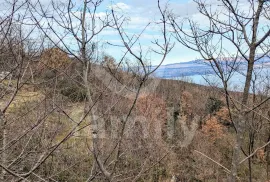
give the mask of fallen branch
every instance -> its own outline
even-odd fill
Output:
[[[213,162],[221,167],[226,171],[224,172],[231,173],[231,171],[227,168],[218,162],[211,158],[199,151],[195,150],[194,151],[202,155]]]
[[[258,148],[251,154],[242,160],[239,164],[241,164],[251,157],[255,155],[257,152],[259,150],[266,147],[266,146],[270,144],[270,141],[267,142],[267,143],[262,146]]]

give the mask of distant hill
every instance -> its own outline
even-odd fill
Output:
[[[155,76],[161,78],[167,78],[165,79],[180,77],[184,76],[203,75],[208,74],[212,74],[214,73],[211,67],[203,60],[198,60],[200,59],[196,60],[185,62],[170,64],[165,65],[161,65],[155,72]],[[270,58],[265,56],[266,57],[263,57],[255,63],[255,68],[268,67],[270,68]],[[238,70],[244,70],[246,67],[246,62],[243,58],[243,60],[237,61],[241,63],[238,68]],[[224,63],[224,67],[226,67],[225,62]]]

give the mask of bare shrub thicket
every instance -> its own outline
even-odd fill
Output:
[[[212,4],[208,1],[194,0],[198,8],[200,15],[204,17],[206,21],[204,25],[189,17],[182,21],[178,21],[177,16],[172,14],[170,17],[170,21],[175,33],[175,37],[179,43],[199,53],[206,64],[210,65],[217,76],[221,80],[226,106],[229,112],[230,119],[233,124],[235,131],[235,141],[233,148],[233,155],[231,159],[231,166],[227,172],[230,173],[229,181],[246,180],[252,181],[258,172],[254,166],[253,157],[258,149],[263,148],[269,144],[269,117],[265,109],[268,105],[269,95],[264,95],[262,100],[256,93],[250,91],[260,89],[256,86],[258,75],[255,70],[255,64],[269,55],[269,37],[270,33],[269,26],[269,1],[260,0],[256,1],[236,1],[226,0],[218,1]],[[236,71],[244,76],[244,86],[238,98],[229,91],[229,84]],[[248,178],[238,175],[248,167]]]
[[[162,6],[160,0],[156,2],[159,19],[155,22],[149,22],[137,34],[128,31],[128,18],[125,13],[113,5],[100,15],[99,11],[107,3],[103,0],[57,1],[46,2],[37,0],[33,1],[8,0],[2,3],[6,10],[0,12],[0,128],[1,181],[164,181],[168,180],[177,181],[224,181],[227,177],[229,181],[260,181],[269,179],[270,172],[269,123],[269,76],[261,79],[262,75],[255,67],[255,63],[269,54],[269,25],[262,22],[269,22],[269,1],[246,1],[249,11],[242,10],[240,1],[221,0],[211,5],[206,1],[194,0],[200,13],[208,20],[209,26],[201,27],[190,18],[180,22],[172,12],[168,10],[169,5]],[[175,80],[164,80],[151,77],[164,61],[174,46],[173,38],[183,45],[200,53],[206,64],[210,65],[223,84],[223,89],[200,86]],[[121,41],[118,45],[108,42],[105,46],[114,46],[122,52],[122,57],[117,59],[107,54],[102,48],[105,44],[100,37],[107,30],[115,32]],[[229,82],[236,72],[245,76],[245,85],[241,92],[229,92]],[[147,49],[141,39],[146,30],[154,27],[160,29],[160,34]],[[159,55],[157,66],[151,65],[151,54]],[[225,44],[233,47],[234,51],[228,50]]]

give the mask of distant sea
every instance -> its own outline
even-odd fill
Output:
[[[222,87],[222,83],[219,77],[215,74],[213,70],[210,66],[206,64],[202,64],[203,60],[193,60],[195,61],[184,62],[165,65],[162,65],[155,71],[154,76],[159,78],[181,80],[193,83],[204,85],[209,85],[213,86]],[[253,80],[252,87],[255,86],[256,92],[263,91],[266,87],[270,89],[270,57],[263,57],[255,63],[254,68]],[[238,71],[234,71],[234,72],[229,81],[229,89],[236,91],[242,91],[244,87],[245,79],[245,71],[247,67],[244,60],[238,68]],[[225,64],[224,64],[222,69],[226,69]],[[252,92],[252,90],[249,91]]]
[[[170,79],[180,80],[192,83],[209,86],[223,87],[221,80],[217,75],[213,74],[207,74],[203,75],[195,74],[196,75],[183,76],[172,78]],[[270,88],[270,68],[256,68],[258,69],[254,69],[254,72],[251,85],[251,89],[250,92],[252,92],[252,88],[256,88],[255,89],[256,92],[263,91],[268,88],[269,90]],[[245,75],[246,74],[242,73],[235,72],[229,80],[229,90],[236,91],[243,91],[244,86],[245,82]]]

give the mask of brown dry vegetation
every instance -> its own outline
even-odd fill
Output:
[[[260,16],[269,21],[269,1],[247,1],[249,12],[245,16],[239,9],[239,1],[223,0],[218,2],[228,20],[220,20],[219,11],[211,12],[211,5],[206,1],[194,0],[200,13],[208,19],[211,26],[203,27],[189,19],[190,30],[184,29],[184,24],[178,24],[178,16],[174,15],[167,5],[165,6],[158,0],[157,5],[158,21],[149,23],[140,34],[127,32],[126,27],[129,19],[124,12],[116,10],[113,6],[100,16],[98,12],[103,0],[87,0],[75,2],[70,0],[66,3],[55,1],[48,4],[48,9],[39,1],[27,1],[7,0],[4,4],[10,7],[0,17],[0,68],[1,72],[0,89],[0,181],[57,181],[61,182],[72,181],[151,181],[155,182],[200,181],[260,181],[268,181],[270,176],[270,163],[269,86],[258,92],[251,84],[256,85],[258,73],[254,72],[258,52],[265,52],[264,56],[269,55],[269,39],[270,31],[268,25],[260,24]],[[160,65],[164,62],[167,56],[175,45],[175,41],[199,53],[206,64],[210,65],[222,82],[223,88],[202,86],[177,80],[165,80],[152,77],[156,68],[151,65],[152,54],[159,55],[159,60],[154,60]],[[125,49],[122,59],[116,60],[111,56],[100,54],[100,34],[105,30],[115,30],[119,37],[120,45],[107,44]],[[244,88],[241,93],[228,91],[229,80],[243,63],[243,57],[247,65]],[[140,40],[150,24],[161,30],[158,39],[152,41],[147,49]],[[235,47],[238,54],[231,54],[220,41],[214,45],[216,36],[229,40]],[[80,9],[79,15],[73,11],[76,6]],[[242,47],[247,47],[247,51],[243,52]],[[264,36],[259,35],[259,31],[264,32]]]
[[[124,181],[129,181],[134,178],[138,181],[168,181],[172,178],[182,181],[224,181],[228,175],[228,171],[216,164],[216,161],[229,169],[232,153],[232,147],[235,141],[233,127],[230,122],[229,114],[224,102],[224,95],[219,88],[207,87],[175,80],[160,80],[158,87],[153,92],[140,94],[129,119],[131,124],[128,128],[123,140],[123,150],[115,173],[120,173],[119,180]],[[70,130],[76,125],[76,121],[80,120],[83,115],[84,109],[85,91],[80,85],[80,77],[75,70],[80,69],[80,64],[70,60],[65,64],[74,65],[72,69],[56,70],[60,71],[49,78],[42,75],[36,75],[31,79],[36,80],[34,84],[30,82],[22,86],[16,97],[8,109],[5,118],[11,122],[7,126],[9,142],[16,141],[18,136],[24,135],[25,131],[34,128],[33,133],[24,139],[20,140],[11,146],[12,153],[8,157],[12,162],[9,168],[23,172],[31,169],[37,159],[36,154],[40,154],[64,139]],[[53,153],[36,172],[44,178],[60,181],[84,181],[88,177],[91,164],[94,159],[91,155],[92,140],[91,129],[86,117],[76,130],[63,144],[56,149]],[[106,87],[95,75],[91,75],[89,79],[94,87],[93,92],[94,98],[98,98],[97,105],[97,114],[103,121],[100,127],[106,129],[103,131],[104,136],[99,143],[99,151],[105,155],[114,147],[121,124],[121,119],[128,111],[132,104],[132,96],[119,95]],[[253,158],[254,172],[258,181],[266,180],[267,153],[261,148]],[[119,79],[132,85],[136,85],[137,79],[131,74],[115,70],[112,74]],[[41,68],[35,62],[32,67],[37,70],[41,69],[44,74],[56,69],[48,65]],[[243,168],[238,176],[244,180],[248,170]],[[95,181],[101,181],[105,180],[99,172],[95,176]],[[1,101],[0,105],[4,105],[11,94],[5,95]],[[260,136],[264,137],[268,130],[262,126]],[[92,65],[108,71],[107,66]],[[238,97],[238,93],[231,92],[232,97]],[[15,122],[16,118],[20,118],[20,123]],[[34,175],[31,180],[39,180]],[[161,134],[157,133],[159,125]],[[7,176],[7,180],[13,177]],[[211,161],[207,157],[215,161]]]
[[[122,180],[129,181],[129,177],[136,176],[146,163],[150,166],[138,180],[157,181],[169,180],[173,177],[182,181],[210,181],[215,180],[222,181],[226,179],[227,172],[195,151],[200,151],[225,166],[229,166],[232,154],[231,148],[234,142],[232,128],[226,108],[222,106],[211,112],[206,108],[212,106],[207,102],[213,97],[224,105],[223,96],[218,88],[213,88],[172,80],[161,80],[154,93],[139,96],[135,110],[131,112],[134,117],[142,116],[145,120],[149,136],[145,137],[143,131],[145,126],[140,121],[134,124],[123,142],[125,152],[117,169],[123,175]],[[38,152],[62,139],[74,124],[72,120],[77,121],[83,114],[83,100],[75,100],[62,92],[70,86],[74,87],[75,81],[64,81],[70,77],[64,75],[58,80],[56,93],[52,94],[55,90],[47,85],[55,85],[57,75],[49,79],[38,76],[34,78],[41,81],[39,85],[26,84],[21,90],[8,111],[7,117],[14,118],[21,116],[26,112],[26,116],[21,117],[21,123],[16,125],[10,124],[9,133],[21,133],[34,123],[35,117],[46,117],[36,134],[31,139],[31,144],[28,159],[32,159],[31,152]],[[38,171],[45,177],[50,177],[58,181],[83,181],[87,175],[90,161],[94,159],[88,156],[91,143],[90,127],[86,122],[81,124],[77,132],[58,149],[54,153]],[[122,97],[109,90],[102,90],[102,95],[98,95],[103,84],[93,76],[91,80],[96,89],[93,94],[98,96],[98,112],[105,121],[106,136],[100,144],[102,152],[110,151],[114,140],[108,136],[114,135],[112,128],[116,128],[122,122],[113,123],[112,117],[119,119],[132,103],[127,97]],[[260,150],[254,162],[262,175],[257,180],[265,180],[265,168],[266,164],[264,151]],[[189,130],[195,122],[199,125],[192,141],[188,145],[182,146],[185,140],[183,122]],[[161,121],[162,133],[161,139],[155,136],[155,125]],[[19,165],[27,168],[32,162],[28,160]],[[108,106],[112,105],[115,101],[119,102],[107,112]],[[168,139],[168,130],[172,130],[173,134]],[[15,147],[22,147],[25,143],[21,142]],[[242,170],[240,175],[244,177],[246,172]],[[173,122],[174,128],[167,127]],[[72,89],[80,89],[78,86]],[[12,134],[7,138],[13,138]],[[48,71],[53,68],[47,67]],[[61,110],[57,109],[60,104]],[[29,90],[36,90],[30,93]],[[19,155],[13,152],[14,156]],[[69,115],[70,119],[65,116]],[[121,73],[126,77],[125,73]]]

